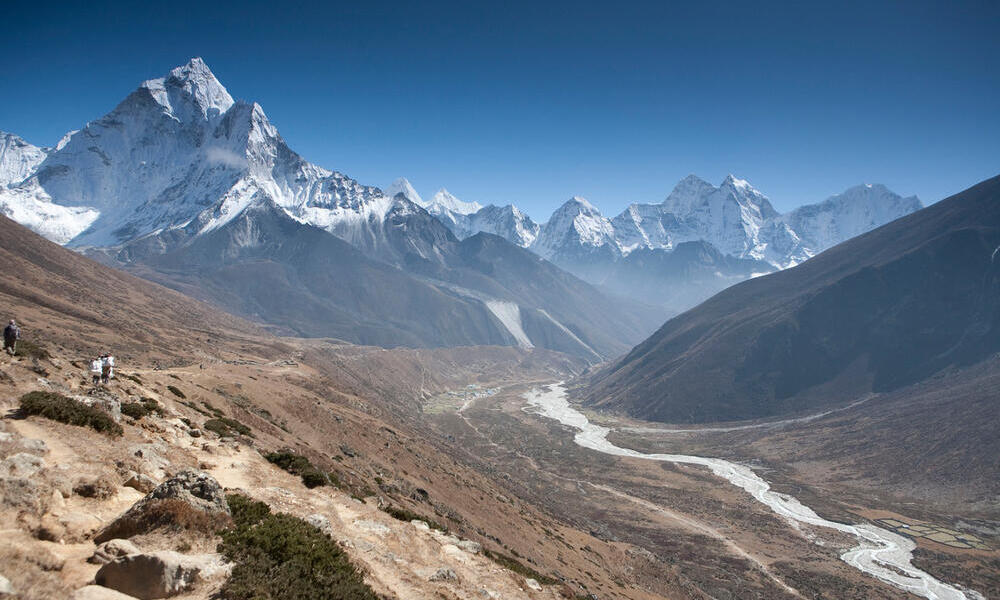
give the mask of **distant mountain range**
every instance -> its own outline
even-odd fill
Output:
[[[333,336],[357,343],[421,345],[505,344],[560,349],[595,361],[626,351],[668,317],[741,280],[796,264],[832,245],[920,208],[919,199],[900,197],[881,186],[862,186],[782,216],[747,182],[730,176],[717,188],[692,175],[679,183],[662,204],[634,204],[612,220],[582,198],[569,199],[542,225],[511,204],[501,207],[461,201],[443,189],[427,202],[402,178],[384,191],[308,162],[288,147],[259,104],[234,100],[204,62],[197,58],[159,78],[145,81],[108,114],[64,136],[54,148],[35,147],[13,134],[0,134],[0,211],[54,241],[297,335]]]
[[[52,149],[37,148],[12,135],[4,134],[0,157],[0,207],[6,215],[48,238],[230,310],[300,335],[337,337],[357,344],[447,346],[495,344],[554,348],[595,361],[621,353],[653,329],[663,314],[644,306],[607,295],[504,239],[481,234],[460,241],[436,217],[404,196],[392,195],[306,161],[287,146],[259,104],[234,100],[201,59],[194,59],[161,78],[145,81],[110,113],[67,135]],[[465,206],[442,192],[434,205],[460,212]]]
[[[672,422],[730,421],[801,413],[835,406],[875,393],[890,392],[982,363],[995,374],[1000,343],[1000,177],[995,177],[923,210],[841,244],[796,267],[733,286],[671,321],[622,359],[595,374],[580,394],[593,406],[623,411],[640,418]],[[811,207],[803,214],[813,225],[809,234],[823,237],[829,230]],[[983,402],[972,389],[970,401]]]
[[[530,250],[586,280],[612,290],[669,308],[673,313],[685,310],[724,288],[746,278],[794,266],[828,248],[922,208],[919,198],[899,196],[880,184],[858,185],[817,204],[803,206],[783,215],[774,210],[767,197],[745,181],[729,175],[718,187],[692,175],[681,180],[661,204],[633,204],[610,220],[584,198],[574,197],[558,208],[541,226],[513,205],[499,207],[461,201],[442,189],[429,203],[422,200],[406,179],[398,179],[388,188],[390,194],[401,193],[439,218],[460,239],[482,231],[495,234]]]

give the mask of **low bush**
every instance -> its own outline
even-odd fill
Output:
[[[50,358],[50,354],[45,348],[34,342],[27,340],[18,340],[15,347],[15,356],[42,360]]]
[[[138,375],[119,372],[116,373],[116,377],[124,378],[132,381],[137,384],[142,385],[142,380]]]
[[[219,592],[219,597],[229,600],[257,600],[270,598],[330,600],[376,600],[377,596],[364,582],[363,573],[353,566],[341,548],[319,529],[303,520],[288,514],[272,513],[267,505],[240,495],[229,495],[227,499],[233,515],[234,526],[223,532],[218,551],[233,564],[230,576]]]
[[[110,415],[99,409],[53,392],[35,391],[23,395],[20,399],[20,411],[26,415],[36,415],[60,422],[78,426],[89,427],[99,432],[114,436],[119,436],[123,435],[123,429]]]
[[[273,452],[265,455],[266,459],[273,464],[292,474],[300,476],[305,486],[311,488],[327,485],[330,483],[329,477],[313,465],[309,459],[304,456],[288,452]]]
[[[233,437],[237,434],[244,435],[252,437],[252,430],[247,426],[234,419],[224,417],[208,419],[203,425],[203,429],[214,432],[223,437]]]
[[[557,579],[542,574],[519,562],[513,558],[504,554],[488,550],[484,548],[483,553],[485,556],[501,566],[511,571],[527,578],[531,578],[544,585],[552,585],[558,583]]]
[[[419,514],[404,508],[400,508],[392,505],[387,505],[381,509],[394,518],[401,521],[408,522],[415,520],[420,520],[425,522],[433,529],[446,532],[446,528],[440,524]]]
[[[186,399],[186,395],[179,389],[175,386],[171,385],[168,385],[167,388],[171,393],[177,397],[182,399]]]
[[[121,404],[121,413],[137,420],[154,413],[162,416],[163,412],[156,400],[151,398],[144,398],[139,402],[126,402]]]

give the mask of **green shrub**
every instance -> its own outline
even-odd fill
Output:
[[[20,408],[22,413],[26,415],[38,415],[53,420],[73,425],[89,427],[99,432],[114,436],[119,436],[123,434],[123,429],[112,417],[102,410],[53,392],[35,391],[23,395],[20,399]]]
[[[326,485],[330,483],[328,476],[313,465],[309,459],[304,456],[289,452],[273,452],[265,455],[266,459],[273,464],[292,474],[300,476],[304,484],[309,488],[313,488]]]
[[[303,520],[288,514],[272,513],[267,505],[239,495],[229,495],[228,499],[235,526],[223,532],[218,551],[234,565],[229,578],[219,592],[219,597],[228,600],[260,600],[278,598],[294,600],[376,600],[377,596],[364,582],[362,573],[353,566],[341,548],[320,530]]]
[[[137,420],[154,413],[162,417],[163,411],[156,400],[151,398],[142,398],[141,402],[126,402],[121,404],[121,413]]]
[[[116,373],[116,377],[124,378],[132,381],[137,384],[142,385],[142,380],[138,375],[119,372]]]
[[[23,357],[41,360],[50,358],[50,354],[46,349],[34,342],[27,340],[18,340],[15,347],[15,356]]]
[[[187,397],[181,390],[176,387],[172,385],[168,385],[166,389],[179,398],[184,399]]]
[[[425,522],[433,529],[445,532],[448,530],[440,524],[419,514],[404,508],[389,505],[382,508],[382,510],[394,518],[401,521],[408,522],[415,520],[420,520]]]
[[[519,562],[515,559],[498,552],[494,552],[484,548],[483,554],[501,566],[509,570],[525,577],[534,579],[541,584],[546,585],[552,585],[558,583],[557,579],[543,575]]]
[[[301,476],[303,482],[306,487],[311,489],[317,487],[328,485],[329,481],[326,475],[318,470],[313,469],[302,473]]]
[[[231,418],[222,417],[207,420],[204,424],[202,428],[216,433],[222,437],[233,437],[238,434],[252,437],[252,430],[247,426]]]

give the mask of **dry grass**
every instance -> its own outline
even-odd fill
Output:
[[[54,598],[68,598],[72,590],[64,583],[60,573],[63,567],[63,561],[53,555],[43,548],[28,548],[4,543],[0,548],[0,564],[3,574],[11,583],[16,593],[14,597],[20,600],[48,600]]]
[[[110,525],[95,538],[95,542],[99,543],[116,538],[127,538],[160,530],[175,532],[185,531],[205,535],[213,535],[230,525],[231,519],[223,514],[213,514],[194,508],[188,503],[175,498],[152,500],[137,514],[130,517],[124,515]]]

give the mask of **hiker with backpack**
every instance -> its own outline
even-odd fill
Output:
[[[102,358],[99,357],[94,359],[90,363],[90,372],[92,379],[92,383],[96,386],[101,382],[103,367],[102,362]]]
[[[16,343],[20,336],[20,331],[13,318],[3,330],[4,343],[3,350],[13,356],[16,354]]]

